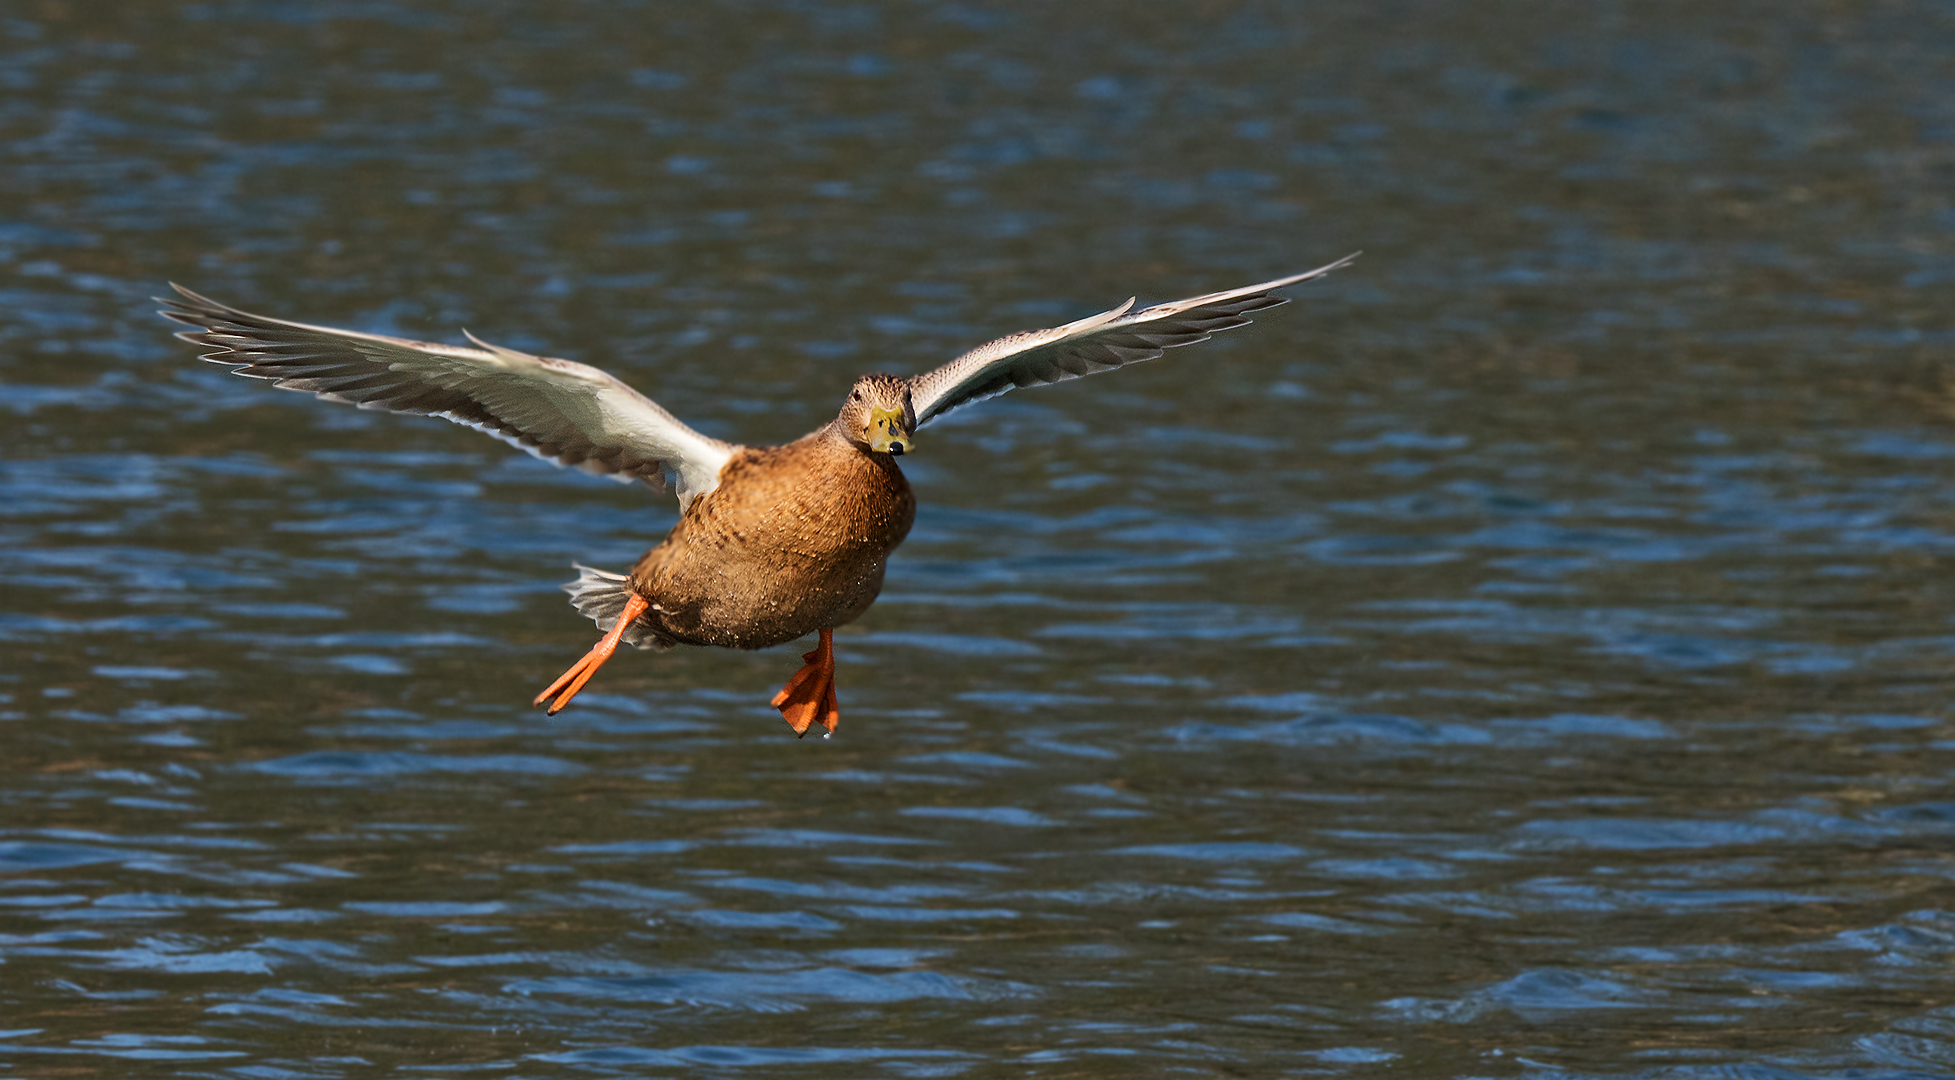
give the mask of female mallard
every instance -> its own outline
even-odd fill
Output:
[[[233,309],[178,286],[163,316],[197,328],[177,336],[215,350],[203,357],[241,374],[364,408],[437,416],[475,428],[548,460],[662,490],[671,481],[682,509],[679,523],[624,576],[586,568],[566,587],[576,608],[607,632],[596,646],[534,700],[554,715],[577,694],[621,642],[662,649],[684,643],[760,650],[818,631],[820,643],[772,702],[798,735],[818,720],[832,733],[838,721],[831,633],[868,610],[881,589],[887,557],[911,529],[916,502],[894,458],[913,448],[916,429],[952,409],[1021,387],[1054,383],[1143,361],[1250,321],[1245,314],[1286,303],[1273,290],[1320,277],[1351,262],[1352,256],[1313,271],[1131,312],[1134,301],[1064,326],[1009,335],[915,378],[870,373],[858,378],[834,421],[792,443],[765,448],[735,445],[702,435],[614,377],[584,364],[530,355],[470,338],[478,348],[442,345],[278,320]]]

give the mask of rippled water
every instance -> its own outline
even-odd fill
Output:
[[[0,485],[0,1072],[221,1077],[783,1075],[1899,1076],[1955,1073],[1955,856],[1950,319],[1955,23],[1944,5],[969,5],[47,4],[0,17],[0,412],[9,418]],[[799,661],[792,650],[625,655],[554,722],[526,705],[594,636],[556,590],[574,560],[623,568],[674,519],[668,502],[534,462],[460,428],[327,406],[197,365],[144,300],[173,279],[256,311],[426,337],[483,336],[607,366],[715,436],[770,442],[823,422],[858,370],[916,371],[1004,331],[1298,271],[1362,247],[1363,260],[1247,329],[1124,374],[1001,399],[929,428],[907,468],[923,505],[877,608],[838,636],[844,723],[834,740],[793,740],[765,701]]]

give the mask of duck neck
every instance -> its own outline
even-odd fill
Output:
[[[869,453],[868,448],[860,442],[850,436],[842,418],[838,417],[827,425],[813,433],[813,437],[825,442],[837,444],[844,447],[852,448],[864,453]]]

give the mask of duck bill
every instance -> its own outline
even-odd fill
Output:
[[[901,455],[914,449],[914,437],[908,429],[902,412],[878,407],[872,409],[868,427],[869,445],[873,451]]]

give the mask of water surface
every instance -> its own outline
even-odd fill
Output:
[[[0,1067],[14,1074],[647,1076],[1901,1076],[1955,1072],[1950,556],[1955,556],[1949,378],[1955,23],[1935,5],[1288,5],[371,4],[34,5],[0,20],[0,407],[9,420],[0,485]],[[594,638],[556,589],[574,561],[624,568],[674,520],[666,500],[538,463],[453,426],[336,408],[197,365],[144,300],[173,279],[253,311],[452,341],[460,332],[606,366],[714,436],[774,442],[824,423],[859,370],[918,371],[1002,332],[1300,271],[1362,247],[1364,259],[1245,329],[1126,373],[1000,399],[931,426],[905,465],[923,505],[876,609],[838,635],[844,723],[836,739],[794,741],[765,701],[799,661],[791,650],[625,655],[555,721],[526,702]]]

